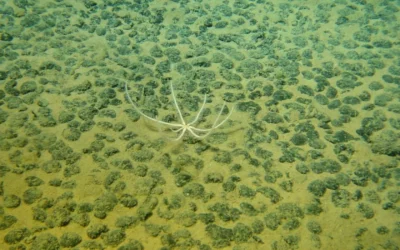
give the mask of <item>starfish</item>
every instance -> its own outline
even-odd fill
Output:
[[[193,120],[187,123],[183,117],[182,112],[177,102],[172,83],[170,83],[171,92],[174,104],[175,107],[179,116],[180,123],[175,123],[165,122],[154,118],[147,115],[143,113],[133,101],[129,95],[128,91],[128,87],[125,82],[125,92],[128,100],[135,110],[142,116],[150,120],[160,124],[168,126],[172,131],[177,133],[178,135],[175,141],[182,139],[184,135],[188,133],[195,138],[202,139],[209,135],[213,131],[223,125],[229,118],[233,112],[233,107],[227,116],[223,120],[219,122],[221,115],[226,105],[225,101],[222,107],[211,128],[199,128],[195,127],[195,125],[199,119],[204,109],[207,100],[207,96],[205,94],[202,105],[199,111]]]

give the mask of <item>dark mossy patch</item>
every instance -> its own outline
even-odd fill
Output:
[[[17,195],[11,194],[9,195],[4,196],[4,207],[9,208],[15,208],[19,206],[21,202],[21,200]]]
[[[234,239],[234,233],[232,229],[221,227],[215,224],[210,224],[206,226],[206,230],[207,234],[213,241],[213,246],[218,248],[225,247],[229,246],[231,241]]]
[[[252,198],[256,195],[256,191],[255,191],[247,186],[243,185],[240,185],[239,188],[239,195],[243,197]]]
[[[337,161],[330,159],[321,159],[316,161],[315,161],[310,164],[310,167],[313,172],[318,174],[326,172],[331,174],[339,172],[341,170],[341,166]]]
[[[38,177],[34,176],[29,176],[25,178],[25,180],[28,185],[28,186],[32,187],[36,186],[40,186],[40,185],[44,184],[44,181]]]
[[[320,234],[322,232],[322,228],[320,224],[318,222],[314,221],[309,221],[307,224],[307,228],[311,233],[316,234]]]
[[[362,83],[351,79],[349,79],[343,78],[345,79],[341,79],[336,82],[337,87],[341,89],[353,89],[357,87],[362,85]]]
[[[340,189],[333,192],[332,191],[331,198],[331,199],[333,203],[336,207],[344,208],[349,207],[351,199],[351,193],[344,189]]]
[[[178,187],[182,187],[188,183],[192,180],[192,176],[188,174],[184,173],[180,173],[175,176],[175,185]]]
[[[215,217],[214,214],[210,213],[200,213],[198,216],[199,220],[205,224],[207,225],[214,222],[215,221]]]
[[[293,96],[294,95],[290,92],[285,90],[279,89],[281,90],[278,90],[273,93],[273,97],[276,102],[277,100],[277,102],[291,99]]]
[[[11,215],[5,215],[0,217],[0,230],[4,230],[9,228],[13,225],[18,221],[16,217]]]
[[[326,191],[326,187],[325,182],[324,182],[321,180],[315,180],[311,182],[310,182],[307,189],[309,189],[307,190],[313,194],[318,197],[322,197],[325,193]]]
[[[364,140],[368,140],[369,138],[373,133],[382,129],[385,127],[384,122],[380,119],[376,117],[366,117],[362,120],[361,124],[361,128],[356,131]]]
[[[241,212],[239,209],[235,208],[231,208],[227,203],[222,203],[218,202],[209,207],[209,210],[216,213],[219,219],[226,222],[229,221],[236,221],[240,218]]]
[[[398,103],[394,103],[389,105],[387,110],[396,114],[400,114],[400,104]]]
[[[252,101],[247,101],[249,102],[239,102],[236,106],[237,109],[242,112],[248,112],[253,115],[257,115],[261,109],[261,107],[256,103]]]
[[[282,116],[277,113],[273,112],[269,112],[266,116],[263,117],[263,121],[267,122],[268,123],[275,124],[282,123],[284,121],[282,117]]]
[[[354,105],[359,104],[361,103],[360,99],[356,97],[352,96],[347,96],[342,99],[344,100],[342,100],[344,104]]]
[[[154,152],[148,149],[142,149],[131,153],[131,157],[134,161],[141,162],[147,162],[151,160],[154,156]]]
[[[298,146],[305,145],[307,143],[308,139],[308,138],[305,134],[301,133],[297,133],[292,136],[291,141],[294,145]]]
[[[204,180],[205,183],[222,183],[224,179],[223,175],[220,173],[209,173],[205,175]]]
[[[273,212],[274,213],[269,213],[264,217],[264,221],[267,228],[274,231],[278,228],[281,223],[281,219],[279,215],[278,214]]]
[[[301,86],[297,86],[299,87],[297,88],[300,93],[310,96],[314,96],[314,92],[312,88],[306,85],[299,85]]]
[[[32,248],[33,249],[60,249],[60,244],[56,236],[53,235],[49,233],[41,233],[43,234],[39,234],[33,241],[31,246]]]
[[[234,226],[233,231],[233,239],[234,239],[236,243],[241,243],[248,242],[252,237],[253,231],[252,233],[251,227],[248,226],[242,223],[238,223]]]
[[[336,134],[333,135],[327,135],[326,134],[325,139],[334,144],[348,142],[356,139],[352,136],[352,135],[345,131],[341,130],[334,133]]]
[[[325,177],[327,178],[323,178],[325,179],[323,180],[327,189],[336,190],[339,188],[339,185],[335,178],[331,177]]]
[[[322,207],[321,209],[321,203],[320,205],[318,201],[315,201],[315,202],[308,204],[305,206],[305,214],[310,215],[318,215],[322,213],[323,211]]]
[[[105,232],[102,236],[103,240],[106,246],[117,246],[122,243],[125,239],[126,238],[126,234],[124,230],[122,229],[116,229],[111,231]]]
[[[316,94],[314,98],[318,104],[323,105],[328,105],[329,103],[329,99],[325,96],[321,94]]]
[[[307,165],[303,163],[299,163],[297,164],[296,165],[296,169],[299,173],[303,174],[307,174],[310,171]]]
[[[195,198],[202,198],[205,194],[205,190],[204,186],[198,183],[189,183],[184,187],[183,194],[188,197]]]
[[[91,224],[87,229],[86,233],[87,235],[90,239],[94,239],[98,238],[102,234],[109,231],[109,228],[104,224]]]
[[[368,205],[364,203],[359,203],[357,207],[357,211],[360,213],[361,213],[364,218],[369,219],[373,218],[375,214],[373,209]]]
[[[331,109],[336,109],[340,107],[341,104],[342,106],[342,102],[339,100],[333,100],[329,103],[328,104],[328,108]]]
[[[381,48],[388,49],[392,47],[392,42],[388,40],[382,39],[378,40],[376,40],[372,42],[373,46],[378,47],[376,48]]]
[[[400,153],[400,139],[398,132],[396,132],[392,130],[386,129],[388,130],[384,130],[375,136],[372,140],[372,151],[375,153],[391,156],[399,155]]]
[[[4,237],[4,242],[11,245],[15,244],[20,242],[31,235],[31,231],[26,228],[18,228],[20,229],[15,229],[8,232]]]
[[[23,192],[23,201],[27,204],[33,204],[35,202],[43,196],[43,191],[35,187],[32,187]]]
[[[60,245],[63,247],[74,247],[78,245],[82,240],[82,238],[79,234],[72,232],[65,232],[60,238]]]
[[[230,153],[226,151],[220,151],[218,152],[214,155],[213,160],[219,163],[223,163],[228,164],[232,162],[232,157],[231,153]]]
[[[377,91],[384,88],[384,87],[381,83],[376,81],[372,81],[369,85],[369,87],[368,85],[369,89],[373,91]]]
[[[349,176],[345,173],[339,173],[336,175],[336,179],[339,185],[347,186],[348,185],[351,183],[351,180]]]
[[[391,100],[392,102],[393,97],[389,94],[388,93],[385,93],[375,96],[374,100],[374,104],[377,106],[382,107],[386,106]]]

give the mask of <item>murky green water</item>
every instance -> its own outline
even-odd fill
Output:
[[[334,1],[266,1],[262,0],[192,1],[98,0],[66,1],[0,0],[0,249],[200,249],[400,249],[400,101],[400,58],[399,1],[338,0]]]

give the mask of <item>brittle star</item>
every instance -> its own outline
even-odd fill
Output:
[[[226,105],[225,101],[220,111],[211,128],[196,128],[194,125],[199,119],[204,108],[207,98],[205,94],[202,105],[199,111],[195,117],[190,123],[186,122],[184,118],[177,102],[172,83],[170,83],[171,92],[174,104],[179,116],[180,123],[175,123],[165,122],[154,118],[147,115],[143,113],[133,101],[129,95],[128,90],[127,84],[125,82],[125,91],[127,98],[135,110],[142,116],[148,119],[157,123],[165,125],[170,127],[173,132],[179,133],[178,137],[173,140],[180,140],[187,132],[195,138],[202,139],[209,135],[213,130],[223,125],[229,118],[233,112],[233,107],[227,116],[222,121],[218,123],[219,120]]]

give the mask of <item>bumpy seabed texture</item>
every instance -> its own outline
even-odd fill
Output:
[[[212,0],[81,0],[0,0],[0,249],[183,249],[400,249],[400,243],[400,88],[400,2],[396,0],[328,0],[324,1]],[[184,119],[188,122],[197,116],[206,94],[207,103],[194,127],[204,129],[211,128],[225,102],[220,121],[235,109],[227,121],[202,140],[187,133],[178,141],[179,133],[140,114],[169,123],[181,123],[171,93],[171,82]],[[126,93],[141,111],[139,112],[129,103]]]

